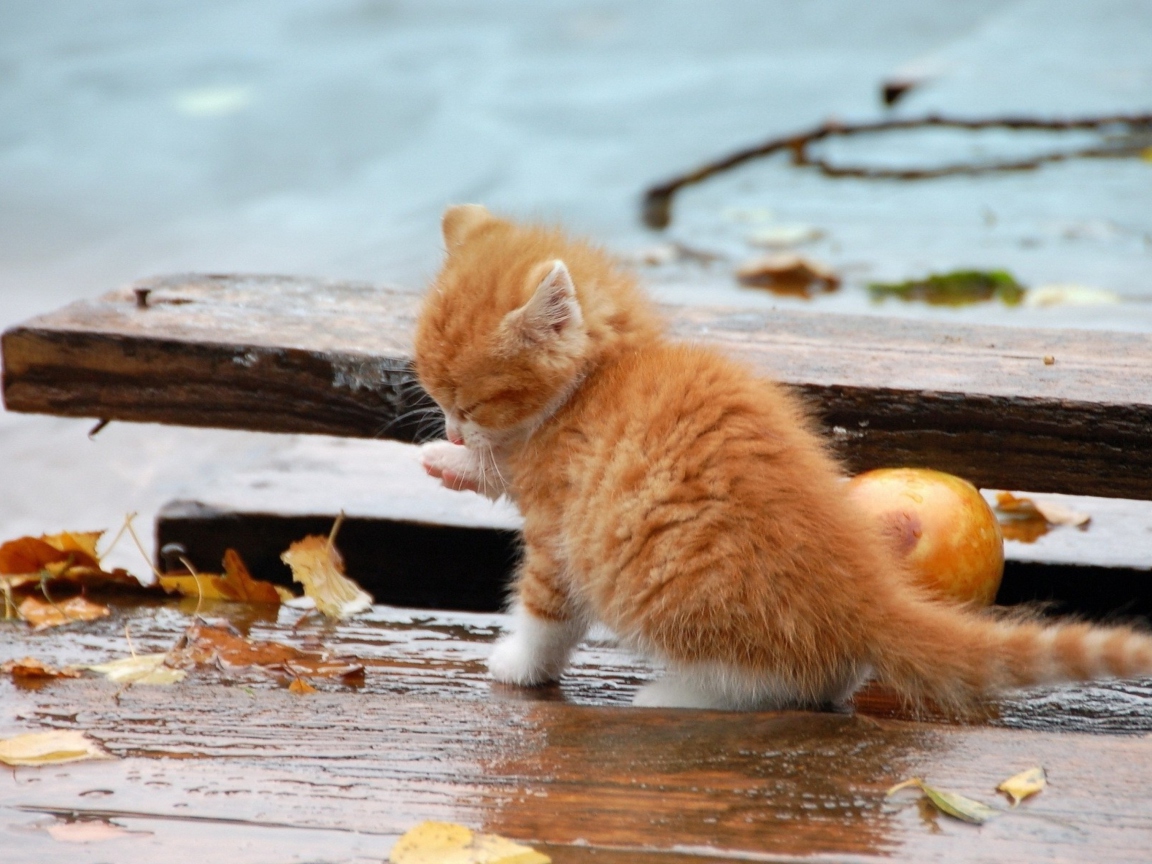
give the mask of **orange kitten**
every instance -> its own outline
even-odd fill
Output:
[[[426,468],[455,488],[474,487],[493,497],[509,493],[524,515],[524,555],[515,586],[514,629],[497,644],[488,665],[495,679],[527,686],[558,678],[590,622],[601,621],[637,650],[667,666],[667,676],[639,691],[636,704],[731,708],[812,706],[845,700],[871,674],[915,703],[929,699],[961,709],[1004,687],[1152,672],[1152,638],[1130,628],[1007,620],[929,599],[912,587],[878,531],[845,497],[840,472],[794,395],[712,351],[667,340],[649,302],[603,252],[548,229],[516,226],[472,204],[448,209],[443,221],[448,257],[425,302],[415,338],[418,378],[445,411],[449,440],[424,446]]]

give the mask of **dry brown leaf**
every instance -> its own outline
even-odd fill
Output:
[[[275,586],[270,583],[253,579],[239,553],[232,549],[226,549],[223,561],[224,575],[202,574],[192,575],[184,574],[178,575],[166,574],[159,577],[159,584],[165,591],[191,597],[201,597],[207,600],[222,600],[255,604],[280,605],[281,595]]]
[[[93,759],[106,759],[113,758],[82,732],[72,730],[28,733],[5,739],[0,739],[0,762],[13,766],[31,766],[62,763]]]
[[[390,864],[550,864],[550,857],[499,835],[476,833],[463,826],[452,823],[426,821],[415,826],[398,839],[389,856]]]
[[[170,665],[185,668],[214,665],[226,670],[254,666],[287,673],[295,677],[340,677],[347,683],[353,683],[365,673],[361,664],[329,657],[321,652],[305,652],[284,643],[248,639],[229,629],[200,624],[195,624],[188,628],[168,655]]]
[[[1013,807],[1025,799],[1041,791],[1047,786],[1046,773],[1043,767],[1038,766],[1026,770],[1010,777],[997,786],[997,790],[1003,792],[1011,797]]]
[[[775,293],[808,298],[816,293],[832,291],[839,287],[840,277],[826,266],[794,254],[778,254],[758,258],[741,265],[736,272],[736,278],[741,284],[751,287],[767,288]]]
[[[372,597],[356,583],[345,575],[343,560],[331,537],[312,535],[292,544],[280,558],[291,568],[294,581],[302,583],[306,595],[314,600],[318,609],[327,617],[342,620],[371,607]]]
[[[12,576],[23,575],[38,575],[51,564],[68,564],[99,569],[99,563],[95,556],[79,549],[67,549],[59,548],[63,543],[52,544],[46,541],[56,538],[41,537],[43,538],[23,537],[0,544],[0,574]]]
[[[41,679],[66,678],[76,678],[80,677],[79,671],[70,668],[58,669],[32,657],[28,656],[18,660],[14,659],[7,661],[0,666],[0,672],[10,674],[14,678],[37,678]]]
[[[7,590],[27,592],[37,588],[43,579],[53,583],[62,582],[93,588],[119,588],[137,591],[145,589],[137,579],[122,569],[103,571],[95,547],[103,532],[63,532],[55,535],[45,535],[39,538],[23,537],[0,544],[0,572]]]
[[[295,678],[289,685],[288,690],[293,693],[300,695],[304,695],[318,692],[316,688],[307,682],[300,678]]]
[[[37,631],[70,623],[93,620],[107,616],[111,613],[107,606],[92,602],[79,595],[54,603],[50,603],[31,595],[24,598],[17,607],[18,615]]]

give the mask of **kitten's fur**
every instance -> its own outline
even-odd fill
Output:
[[[524,558],[517,578],[513,630],[496,645],[489,668],[497,680],[529,686],[558,678],[590,622],[601,621],[636,649],[667,664],[668,676],[640,691],[636,704],[731,708],[812,706],[845,700],[870,673],[914,703],[930,700],[961,710],[998,689],[1058,681],[1152,672],[1152,638],[1131,628],[1007,619],[929,599],[913,587],[877,528],[845,498],[840,472],[795,396],[712,351],[665,339],[660,320],[630,278],[599,251],[551,230],[513,225],[472,204],[450,208],[442,221],[448,257],[425,302],[415,338],[418,378],[445,411],[450,438],[467,446],[440,441],[426,446],[422,456],[429,471],[455,486],[476,486],[493,498],[507,490],[524,514]]]

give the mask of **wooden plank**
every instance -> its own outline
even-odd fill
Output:
[[[668,310],[673,332],[680,337],[705,342],[745,359],[756,369],[800,388],[811,400],[853,470],[896,464],[933,466],[965,476],[979,485],[1152,500],[1152,334],[1030,330],[777,311],[763,312],[687,307]],[[266,276],[179,276],[154,279],[32,320],[3,334],[4,398],[10,410],[148,422],[412,440],[421,432],[415,410],[428,403],[409,373],[410,341],[418,300],[414,295],[366,285]],[[135,290],[149,291],[149,308],[137,308]]]
[[[329,628],[247,620],[254,636],[320,640],[369,664],[363,689],[333,687],[303,698],[238,670],[209,670],[173,687],[121,687],[87,679],[23,691],[0,679],[0,701],[11,709],[0,732],[44,728],[82,729],[101,742],[118,760],[18,770],[0,791],[0,842],[7,860],[40,860],[60,849],[33,827],[76,818],[103,819],[152,834],[91,847],[101,860],[286,861],[297,852],[312,860],[382,859],[396,836],[423,818],[456,821],[537,845],[558,863],[695,864],[708,860],[799,861],[1145,861],[1152,838],[1152,800],[1145,793],[1152,738],[1050,731],[948,725],[812,712],[729,713],[641,709],[619,706],[621,669],[599,660],[621,649],[596,644],[582,649],[574,675],[585,678],[584,692],[565,686],[524,691],[487,684],[478,662],[500,618],[376,610],[364,619]],[[36,643],[50,661],[81,653],[91,662],[124,650],[122,629],[129,622],[139,650],[156,650],[189,619],[146,605],[68,632],[14,634],[13,655]],[[979,828],[946,819],[906,798],[885,799],[885,789],[911,775],[994,804],[996,782],[1035,763],[1047,767],[1052,785],[1043,794]],[[1038,712],[1078,712],[1034,695]]]

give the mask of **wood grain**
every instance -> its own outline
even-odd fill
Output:
[[[709,344],[745,360],[757,371],[794,385],[808,398],[852,469],[901,464],[934,467],[957,473],[982,486],[1152,500],[1152,335],[969,326],[855,316],[686,307],[667,310],[672,330],[678,337]],[[439,431],[434,421],[420,428],[428,401],[410,375],[411,336],[419,298],[411,294],[368,285],[270,276],[191,276],[157,278],[29,321],[3,334],[4,400],[10,410],[147,422],[410,440]],[[148,290],[149,308],[137,309],[135,289]]]
[[[735,713],[637,709],[622,704],[649,669],[628,665],[624,649],[604,643],[585,645],[562,686],[524,690],[488,683],[481,661],[503,617],[421,613],[382,607],[345,624],[295,626],[295,615],[284,611],[278,621],[247,614],[239,604],[214,604],[201,614],[225,614],[254,637],[317,644],[364,661],[368,671],[361,688],[320,681],[318,693],[298,697],[267,676],[234,668],[207,668],[175,686],[119,688],[104,680],[61,681],[26,690],[0,678],[1,734],[51,728],[84,730],[118,759],[0,774],[0,845],[7,861],[46,861],[56,848],[41,829],[77,819],[110,822],[141,834],[92,847],[92,860],[234,862],[293,860],[382,860],[397,835],[423,819],[455,821],[530,843],[562,863],[697,864],[709,860],[796,861],[1144,861],[1152,838],[1152,801],[1145,793],[1152,737],[1067,732],[1057,716],[1078,711],[1035,693],[1036,709],[1054,719],[1042,731],[941,724],[803,711]],[[122,634],[127,623],[139,651],[163,650],[192,618],[169,604],[118,605],[112,619],[45,633],[11,630],[2,659],[32,650],[49,662],[96,662],[127,653]],[[1037,764],[1047,767],[1052,786],[1038,796],[980,828],[952,821],[917,803],[915,793],[886,799],[887,788],[911,775],[1007,809],[993,788],[1008,775]],[[1082,703],[1107,712],[1106,698]]]

